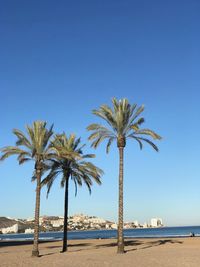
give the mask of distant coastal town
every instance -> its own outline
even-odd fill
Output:
[[[76,214],[68,218],[68,231],[77,230],[90,230],[113,229],[117,229],[117,223],[94,216],[90,216],[82,214]],[[0,234],[23,233],[29,234],[34,232],[34,218],[22,219],[15,219],[7,217],[0,217]],[[39,220],[40,230],[41,232],[58,231],[63,231],[64,221],[64,217],[58,216],[40,216]],[[146,223],[141,224],[136,220],[132,222],[124,222],[124,229],[141,228],[160,227],[164,226],[161,218],[151,218],[150,223]]]

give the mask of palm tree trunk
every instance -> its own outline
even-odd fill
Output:
[[[66,252],[67,250],[67,235],[68,219],[68,197],[69,181],[69,177],[66,178],[65,187],[65,191],[64,208],[64,223],[63,240],[63,247],[62,252]]]
[[[41,169],[36,169],[37,184],[36,191],[36,196],[35,213],[34,231],[34,240],[33,245],[32,256],[39,257],[38,243],[39,239],[39,222],[40,204],[40,200],[41,182]]]
[[[124,244],[123,227],[123,161],[124,147],[119,147],[119,202],[118,219],[118,248],[117,252],[120,253],[124,253]]]

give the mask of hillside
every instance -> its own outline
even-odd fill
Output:
[[[6,217],[0,217],[0,229],[3,228],[11,227],[12,226],[17,223],[19,222],[13,219],[10,219]]]

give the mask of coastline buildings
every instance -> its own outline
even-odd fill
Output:
[[[163,223],[161,218],[152,218],[151,221],[151,227],[159,227],[163,226]]]
[[[53,227],[60,227],[64,225],[64,218],[59,218],[57,219],[51,220],[50,222]]]
[[[94,216],[90,216],[82,214],[77,214],[68,218],[68,230],[84,230],[117,229],[118,226],[117,223],[113,222]],[[11,219],[4,217],[0,217],[0,233],[4,234],[11,233],[34,233],[34,219],[29,219],[25,220]],[[40,232],[53,231],[63,231],[64,222],[64,218],[60,216],[41,216],[39,220],[40,224]],[[124,222],[124,229],[143,228],[149,228],[162,227],[163,223],[161,218],[152,218],[149,223],[140,224],[138,221]]]
[[[13,233],[18,233],[19,228],[18,225],[19,224],[14,224],[13,226],[4,228],[1,229],[2,234]]]
[[[28,234],[33,234],[34,233],[34,229],[28,228],[24,230],[26,231],[23,233]]]

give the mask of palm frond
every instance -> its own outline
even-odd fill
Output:
[[[9,157],[13,155],[21,155],[21,154],[25,155],[30,156],[29,152],[25,151],[24,150],[19,148],[19,147],[12,146],[8,146],[1,149],[2,154],[0,158],[1,161],[4,160]]]
[[[106,149],[106,153],[109,153],[110,149],[110,147],[112,143],[116,138],[114,137],[110,137],[107,144]]]
[[[130,126],[136,119],[136,117],[137,119],[139,115],[143,112],[145,108],[144,105],[141,105],[141,106],[137,108],[136,112],[133,114],[129,123],[130,123]]]
[[[19,146],[24,146],[29,148],[30,149],[32,148],[32,144],[31,143],[25,135],[24,133],[17,129],[13,129],[13,133],[17,136],[18,140],[16,141],[16,145]]]
[[[54,124],[52,124],[49,129],[44,129],[44,133],[43,142],[42,141],[43,145],[43,149],[45,149],[47,145],[48,144],[50,139],[53,135],[54,132],[53,131]]]
[[[48,199],[48,196],[50,192],[52,186],[57,176],[61,173],[60,169],[52,169],[48,175],[42,180],[41,185],[42,186],[48,185],[47,186],[47,195],[46,195]]]
[[[155,151],[159,152],[159,150],[157,146],[151,141],[148,139],[140,137],[137,137],[137,139],[145,142],[149,144]]]
[[[160,136],[156,133],[153,131],[149,129],[140,129],[134,132],[136,133],[133,134],[140,135],[148,135],[152,137],[152,138],[156,140],[156,139],[161,140],[162,139],[161,136]]]
[[[143,145],[139,138],[135,136],[132,134],[128,136],[128,138],[132,138],[135,139],[138,144],[139,144],[140,150],[142,150],[143,146]]]
[[[77,189],[77,184],[76,177],[75,179],[72,175],[72,179],[74,183],[75,189],[75,198],[77,196],[77,192],[78,188]]]
[[[92,142],[91,147],[94,147],[96,149],[99,145],[99,144],[105,140],[108,136],[104,135],[98,137]]]
[[[82,159],[89,158],[95,158],[97,156],[94,154],[85,154],[81,156]]]
[[[116,123],[110,111],[106,110],[106,107],[108,107],[104,105],[102,106],[101,106],[99,110],[93,110],[92,113],[97,116],[105,120],[111,127],[112,128],[116,131],[117,131],[117,128]]]

